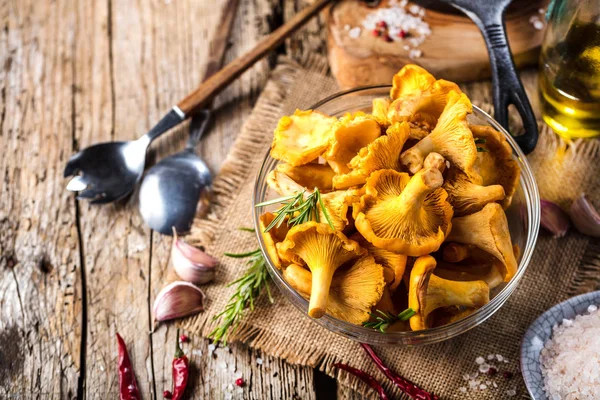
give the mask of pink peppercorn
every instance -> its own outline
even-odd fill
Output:
[[[503,374],[504,378],[507,379],[511,379],[513,377],[513,373],[509,371],[505,371]]]
[[[185,334],[181,334],[183,335],[180,335],[180,341],[183,343],[185,343],[189,341],[189,339]]]
[[[387,34],[386,33],[383,37],[383,39],[387,42],[391,42],[394,40]]]
[[[398,37],[403,38],[405,38],[407,36],[407,32],[403,30],[400,30],[398,33]]]
[[[372,30],[372,35],[378,37],[382,35],[382,32],[380,30],[376,29]]]
[[[376,26],[379,28],[387,29],[386,28],[388,27],[386,22],[382,20],[378,22],[377,22]]]
[[[172,398],[172,393],[168,390],[164,390],[163,393],[163,398],[170,399]]]
[[[244,378],[239,378],[235,380],[235,382],[236,386],[241,387],[243,387],[245,383],[243,379]]]

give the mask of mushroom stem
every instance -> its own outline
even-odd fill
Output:
[[[443,183],[443,178],[441,172],[437,169],[433,168],[429,168],[423,170],[413,177],[408,183],[405,189],[400,194],[397,199],[397,204],[402,204],[406,207],[413,208],[420,210],[426,196],[434,190],[440,187]]]
[[[435,168],[439,170],[439,171],[443,173],[446,167],[446,161],[444,157],[438,153],[434,152],[430,152],[427,156],[424,161],[423,166],[425,168]]]
[[[332,280],[335,269],[326,267],[318,267],[312,269],[312,282],[308,313],[311,318],[320,318],[326,313],[327,301]]]
[[[467,245],[456,243],[449,243],[444,247],[443,254],[443,258],[445,261],[455,263],[460,262],[469,257],[471,252],[469,246]]]

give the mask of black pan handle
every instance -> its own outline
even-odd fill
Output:
[[[503,20],[498,23],[483,26],[482,32],[489,52],[493,86],[494,118],[504,127],[508,130],[508,105],[513,104],[520,114],[525,130],[524,134],[514,138],[522,150],[526,155],[533,151],[538,141],[538,129],[536,119],[525,91],[517,73],[507,41]]]

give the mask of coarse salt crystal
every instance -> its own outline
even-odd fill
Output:
[[[463,373],[463,380],[468,381],[470,378],[469,374],[465,373],[464,375]]]
[[[533,25],[536,30],[542,30],[544,27],[544,23],[542,21],[538,20],[533,22]]]
[[[232,384],[228,384],[227,386],[227,390],[228,392],[232,392],[234,388]]]
[[[236,391],[237,394],[242,394],[244,393],[244,389],[242,388],[237,388]]]
[[[224,370],[228,369],[227,368],[227,363],[223,361],[218,363],[219,368],[223,369]]]
[[[420,7],[418,5],[414,4],[412,4],[408,9],[410,13],[417,15],[419,13],[420,9]]]
[[[588,306],[587,311],[588,313],[592,313],[598,310],[598,307],[596,305],[592,304]]]
[[[540,8],[539,10],[538,8],[538,13],[541,14],[545,14],[546,10],[544,8]]]
[[[465,393],[467,392],[467,388],[465,387],[460,387],[459,390],[460,392]]]
[[[502,355],[498,354],[497,353],[496,358],[499,362],[502,362],[504,358]]]
[[[345,24],[344,26],[344,30],[349,31],[351,28],[349,24]]]
[[[486,390],[487,388],[488,387],[484,384],[481,384],[479,387],[480,390]]]
[[[355,28],[351,28],[348,32],[348,36],[354,39],[358,38],[360,36],[361,32],[361,28],[359,27],[353,27]]]
[[[510,389],[505,392],[507,396],[512,397],[516,396],[516,390],[514,389]]]
[[[492,385],[492,382],[489,380],[487,380],[486,383],[489,387],[490,386]]]
[[[491,354],[490,353],[487,357],[488,360],[493,360],[495,357],[495,355]]]
[[[493,386],[494,388],[498,388],[498,384],[495,382],[493,382]]]
[[[488,373],[490,369],[490,365],[486,363],[482,363],[484,364],[480,364],[479,368],[479,372],[484,373],[482,374],[486,374]]]
[[[194,349],[193,351],[192,349],[192,354],[198,356],[202,356],[203,352],[202,351],[198,349]]]
[[[404,45],[403,48],[405,51],[409,51],[410,50],[410,46],[406,45]]]
[[[209,344],[208,346],[208,350],[211,354],[212,353],[215,351],[216,347],[214,344]]]
[[[261,358],[257,358],[256,361],[257,364],[259,365],[263,365],[263,359]]]
[[[409,58],[413,59],[420,58],[422,55],[422,51],[418,49],[411,49],[409,53]]]
[[[482,357],[480,356],[475,359],[475,363],[480,365],[484,363],[485,361],[486,360]]]

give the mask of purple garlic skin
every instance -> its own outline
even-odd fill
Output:
[[[216,270],[217,260],[213,257],[207,254],[202,250],[187,243],[182,239],[177,236],[176,232],[174,232],[171,256],[171,261],[175,271],[179,277],[185,281],[200,284],[208,283],[214,279]]]
[[[156,297],[153,307],[154,320],[160,322],[192,315],[204,310],[204,300],[205,296],[201,289],[190,283],[181,281],[175,281],[163,288]]]
[[[584,192],[583,193],[572,203],[570,211],[571,219],[576,229],[583,234],[594,237],[600,237],[600,215]]]
[[[554,238],[559,238],[565,236],[570,226],[570,222],[568,214],[556,204],[547,200],[541,199],[541,226],[552,234]]]

